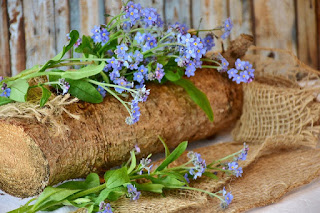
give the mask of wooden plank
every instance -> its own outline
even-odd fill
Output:
[[[230,39],[233,40],[243,33],[251,35],[253,34],[252,29],[252,18],[251,9],[252,5],[250,0],[245,0],[239,1],[229,0],[229,14],[234,26],[232,30],[230,35]]]
[[[10,27],[9,29],[10,33],[10,45],[11,67],[11,71],[13,76],[17,74],[26,68],[26,60],[25,43],[24,20],[23,13],[22,0],[8,0],[8,12]]]
[[[290,0],[267,0],[269,1],[261,0],[255,0],[254,3],[255,33],[256,45],[264,47],[279,48],[292,51],[295,54],[297,54],[295,16],[294,1]],[[278,54],[273,52],[266,52],[265,55],[274,56],[278,59]]]
[[[179,22],[183,24],[186,24],[189,28],[191,23],[191,18],[190,9],[191,5],[190,0],[165,0],[164,7],[165,21],[166,24],[174,24],[175,22]]]
[[[23,9],[25,25],[26,51],[26,67],[29,68],[37,64],[43,64],[52,57],[56,55],[55,44],[54,6],[52,0],[31,0],[27,1],[23,1]]]
[[[66,34],[70,32],[70,25],[69,6],[68,1],[62,0],[54,0],[54,7],[55,17],[54,15],[55,21],[55,36],[56,42],[55,49],[56,47],[56,52],[60,52],[67,41],[66,36]],[[66,52],[66,57],[70,56],[69,55],[69,51],[67,54]]]
[[[164,1],[168,2],[165,0],[147,0],[149,1],[141,0],[136,0],[133,2],[138,3],[140,3],[142,7],[146,8],[150,8],[151,7],[157,9],[157,11],[160,15],[163,20],[164,20],[164,13],[163,15],[164,9]]]
[[[106,23],[108,23],[113,17],[114,16],[119,14],[121,9],[122,5],[121,1],[117,0],[105,0],[105,13],[109,15],[110,15],[110,16],[106,18]]]
[[[208,0],[195,0],[197,1],[193,1],[192,8],[193,19],[192,17],[194,29],[197,29],[199,25],[200,20],[202,20],[200,25],[200,29],[212,29],[218,26],[222,26],[224,21],[228,18],[228,6],[227,8],[228,3],[227,0],[214,0],[216,1]],[[215,41],[216,45],[213,49],[213,51],[222,51],[222,38],[217,41]],[[226,39],[223,43],[224,43],[224,48],[227,48],[230,39]],[[216,34],[220,36],[222,33],[218,31],[215,31]],[[205,33],[202,33],[199,35],[204,36]]]
[[[320,35],[319,37],[320,33],[320,2],[318,1],[316,1],[316,10],[317,26],[317,45],[318,49],[317,53],[318,57],[317,62],[318,60],[318,68],[316,69],[320,70]]]
[[[1,3],[0,14],[0,56],[1,60],[0,67],[0,76],[11,76],[10,61],[9,41],[8,22],[7,8],[7,4],[6,0],[1,0],[0,3]]]
[[[93,29],[95,25],[100,25],[101,23],[99,20],[99,12],[98,14],[99,8],[99,0],[93,0],[89,1],[85,0],[80,0],[80,19],[81,33],[85,35],[91,35],[91,29]]]
[[[317,58],[317,31],[316,8],[316,0],[307,0],[309,1],[301,0],[297,0],[297,24],[298,28],[297,32],[298,44],[298,55],[299,59],[313,68],[317,68],[318,63]]]

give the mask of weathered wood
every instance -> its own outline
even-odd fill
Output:
[[[163,14],[164,8],[164,1],[167,1],[165,0],[147,0],[149,1],[141,0],[136,0],[134,2],[136,3],[140,3],[142,7],[147,8],[151,8],[149,7],[156,8],[157,10],[157,11],[160,15],[163,20],[164,18]]]
[[[252,29],[252,18],[251,9],[252,5],[250,0],[243,0],[239,1],[229,0],[228,4],[229,8],[229,14],[234,26],[232,30],[230,35],[230,39],[232,40],[239,36],[241,34],[247,34],[251,35],[253,34]]]
[[[317,68],[317,46],[318,48],[317,41],[317,33],[316,6],[315,4],[316,0],[307,0],[309,1],[301,0],[297,0],[297,18],[297,22],[298,28],[297,32],[298,44],[298,56],[300,60],[314,68]]]
[[[0,76],[11,76],[10,59],[9,38],[8,25],[7,7],[7,3],[6,0],[1,0],[0,3],[1,3],[0,14],[0,56],[1,60],[0,67]]]
[[[190,11],[191,3],[190,5],[190,0],[166,0],[164,4],[165,8],[164,7],[165,17],[166,15],[165,20],[167,24],[174,24],[175,22],[179,22],[183,24],[185,24],[190,27],[190,22],[191,18]]]
[[[26,58],[25,41],[24,20],[23,13],[22,0],[8,0],[8,11],[10,27],[9,29],[10,31],[10,47],[11,65],[11,69],[12,75],[16,75],[17,74],[26,68]]]
[[[320,2],[318,1],[316,1],[316,10],[317,26],[317,45],[318,49],[317,53],[318,57],[317,62],[318,60],[318,70],[320,70],[320,35],[319,37],[320,33]]]
[[[119,14],[121,9],[122,5],[121,1],[117,0],[105,0],[105,13],[109,15],[110,15],[110,16],[106,18],[106,22],[108,23],[113,17],[114,16]]]
[[[212,29],[219,26],[222,26],[224,21],[228,18],[228,13],[227,0],[217,0],[213,1],[207,0],[201,0],[197,1],[193,1],[192,9],[193,19],[193,25],[195,29],[198,29],[200,19],[202,21],[200,25],[200,29]],[[224,45],[224,49],[228,46],[229,42],[229,38],[228,38],[223,41],[222,39],[215,40],[216,45],[213,49],[213,51],[222,51],[222,41]],[[215,31],[215,32],[219,36],[223,34],[219,31]],[[201,33],[200,35],[205,35],[205,33]]]
[[[55,40],[54,8],[53,1],[49,0],[40,0],[42,1],[34,0],[28,1],[23,1],[23,8],[25,28],[26,48],[26,67],[29,68],[37,64],[43,64],[52,57],[56,55]]]
[[[66,34],[70,32],[70,25],[69,6],[68,1],[64,0],[54,0],[54,11],[55,17],[54,15],[55,21],[55,34],[56,42],[55,49],[56,47],[56,52],[60,52],[67,41],[66,36]],[[71,54],[68,53],[70,52],[66,53],[66,57],[67,57]]]
[[[81,33],[85,35],[91,35],[91,29],[93,29],[95,25],[100,25],[101,23],[99,20],[99,13],[98,15],[99,7],[99,1],[97,0],[93,0],[89,1],[85,0],[81,0],[79,1],[80,5],[80,17]]]
[[[255,32],[256,45],[258,46],[274,48],[279,48],[289,50],[296,54],[297,54],[296,37],[295,16],[294,1],[290,0],[284,0],[280,1],[276,0],[271,0],[267,1],[263,0],[255,0],[254,3]],[[267,52],[264,54],[268,55],[278,57],[277,53],[271,52]]]

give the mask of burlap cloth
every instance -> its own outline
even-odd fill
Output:
[[[216,144],[209,147],[200,148],[194,151],[199,152],[207,162],[218,159],[241,149],[245,141],[250,148],[247,160],[241,163],[244,171],[242,178],[219,175],[220,179],[218,181],[200,177],[192,186],[214,192],[220,191],[224,187],[234,195],[234,199],[229,207],[225,210],[221,209],[219,200],[211,198],[204,194],[192,191],[181,190],[167,191],[164,196],[144,192],[137,202],[131,202],[126,197],[110,204],[118,212],[240,212],[257,207],[264,206],[275,202],[288,192],[300,186],[308,183],[320,176],[320,150],[317,148],[319,129],[320,104],[317,100],[320,88],[319,72],[310,68],[302,63],[289,52],[271,49],[276,53],[276,58],[265,57],[262,48],[253,48],[255,54],[246,55],[245,59],[250,61],[256,69],[256,80],[249,84],[244,85],[244,99],[243,114],[232,133],[235,141],[233,142]],[[187,161],[185,154],[176,163],[178,164]]]

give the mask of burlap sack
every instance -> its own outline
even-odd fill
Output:
[[[166,192],[164,196],[144,192],[138,202],[130,202],[126,197],[110,204],[118,212],[240,212],[257,207],[264,206],[275,202],[288,192],[302,185],[310,182],[320,176],[320,149],[315,147],[318,143],[320,107],[317,98],[320,93],[320,83],[318,71],[313,70],[300,62],[292,53],[271,49],[281,55],[280,60],[262,56],[261,49],[255,48],[256,54],[252,55],[247,55],[245,59],[253,63],[256,70],[256,81],[244,86],[244,100],[243,115],[233,131],[235,142],[217,144],[212,146],[198,149],[193,151],[199,152],[207,162],[218,159],[241,149],[245,140],[250,148],[247,160],[241,163],[244,171],[243,177],[238,178],[217,174],[221,177],[218,181],[200,177],[192,186],[214,192],[220,191],[224,187],[234,195],[234,199],[229,208],[225,210],[221,209],[218,199],[210,198],[205,194],[192,191],[178,190]],[[175,164],[183,163],[187,160],[185,154]]]

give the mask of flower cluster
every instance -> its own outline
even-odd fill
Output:
[[[236,82],[238,84],[242,82],[246,83],[250,83],[254,78],[254,73],[255,69],[253,69],[251,64],[247,61],[242,61],[239,59],[237,59],[235,63],[235,67],[227,71],[229,78]]]
[[[190,160],[191,158],[191,161],[194,166],[194,167],[189,170],[189,175],[190,173],[191,177],[192,175],[194,180],[202,176],[206,169],[206,165],[205,160],[202,159],[200,154],[190,151],[187,155]],[[188,181],[187,175],[185,175],[185,179]]]
[[[246,160],[249,148],[248,147],[246,144],[247,143],[244,143],[244,147],[241,151],[239,155],[234,158],[234,161],[227,163],[228,169],[229,170],[233,172],[236,177],[242,177],[242,173],[243,173],[242,167],[239,167],[238,161],[241,160],[243,161]]]
[[[106,28],[99,26],[95,26],[91,31],[93,34],[91,38],[92,38],[95,43],[101,43],[102,46],[106,44],[109,40],[109,34],[110,34],[107,30]]]
[[[128,184],[127,187],[127,197],[129,197],[131,201],[133,201],[138,200],[141,194],[141,192],[139,191],[137,191],[136,187],[131,184]]]
[[[99,210],[101,210],[97,213],[113,213],[110,203],[101,202],[99,206]]]
[[[226,39],[230,34],[231,31],[233,27],[233,24],[230,18],[229,18],[225,20],[224,25],[224,32],[222,36],[221,37],[222,39]]]

